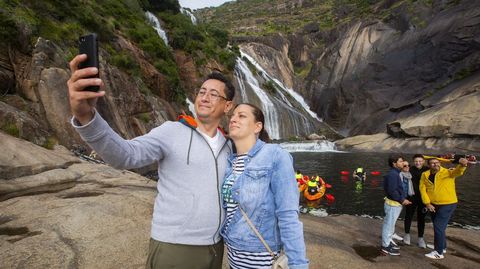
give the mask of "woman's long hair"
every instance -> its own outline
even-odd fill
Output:
[[[259,139],[265,142],[270,142],[270,138],[265,128],[265,118],[263,113],[261,109],[254,105],[250,103],[240,103],[235,106],[235,108],[239,106],[240,105],[247,105],[251,107],[252,109],[252,114],[253,112],[255,122],[261,122],[262,124],[262,128],[259,134]]]

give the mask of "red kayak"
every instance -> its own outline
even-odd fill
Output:
[[[350,173],[347,171],[341,171],[340,174],[343,175],[347,175]]]
[[[371,171],[371,175],[377,176],[381,174],[381,172],[379,171]]]

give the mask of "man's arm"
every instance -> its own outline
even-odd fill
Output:
[[[83,89],[88,86],[103,86],[102,81],[98,78],[88,78],[98,73],[98,69],[94,67],[81,69],[78,69],[78,65],[86,59],[86,55],[82,54],[75,57],[70,63],[71,76],[67,83],[68,87],[69,100],[71,109],[73,115],[72,124],[85,142],[86,142],[101,156],[104,161],[117,168],[134,168],[148,165],[163,157],[163,149],[166,145],[162,141],[161,129],[153,130],[147,135],[130,140],[125,140],[112,130],[106,122],[95,110],[95,106],[98,98],[105,95],[104,91],[97,92],[85,91]]]
[[[468,160],[464,158],[460,158],[459,160],[459,164],[452,170],[448,170],[449,172],[450,177],[455,178],[463,175],[468,165]]]

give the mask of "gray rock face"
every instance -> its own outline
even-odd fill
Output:
[[[71,114],[68,99],[67,81],[70,76],[70,72],[64,51],[54,43],[39,37],[30,55],[15,50],[7,51],[0,51],[0,81],[6,86],[9,94],[0,100],[0,129],[14,129],[18,131],[18,137],[42,145],[51,140],[68,147],[78,144],[84,144],[70,125]],[[107,93],[97,104],[97,108],[116,131],[126,138],[131,138],[143,134],[167,120],[172,118],[172,105],[157,97],[146,97],[140,90],[142,86],[128,75],[117,68],[108,64],[109,55],[104,51],[100,49],[100,76],[104,82]],[[145,72],[151,87],[158,86],[164,82],[159,74],[152,65],[146,65],[145,55],[136,51],[136,56]],[[125,45],[122,49],[131,50],[139,49],[130,44],[130,46]],[[11,86],[12,78],[14,85],[14,91]]]
[[[363,135],[355,136],[335,141],[337,149],[351,151],[378,152],[426,153],[433,154],[443,154],[450,151],[478,154],[480,151],[480,140],[468,138],[423,138],[419,137],[403,138],[396,138],[384,133],[380,133],[372,135]]]
[[[21,140],[0,133],[2,148],[0,155],[0,238],[0,268],[144,268],[150,235],[150,226],[154,197],[156,193],[155,183],[132,172],[117,170],[105,165],[93,164],[81,161],[65,150],[50,151]]]
[[[469,0],[454,3],[439,1],[430,6],[415,1],[410,7],[407,3],[394,4],[392,0],[378,5],[375,12],[390,14],[381,20],[359,18],[330,30],[308,28],[287,36],[277,35],[262,37],[247,37],[234,39],[244,47],[251,47],[255,58],[267,68],[277,69],[276,74],[284,81],[293,81],[293,87],[304,96],[311,108],[326,122],[345,136],[386,132],[399,137],[448,137],[453,138],[478,137],[476,128],[477,122],[473,115],[477,114],[478,101],[474,92],[478,91],[480,63],[480,7],[477,1]],[[279,66],[277,62],[290,62],[296,70],[285,72],[289,65]],[[348,6],[345,10],[335,10],[348,13]],[[262,46],[271,48],[262,50]],[[277,53],[271,52],[272,47]],[[294,75],[293,80],[288,77]]]
[[[448,88],[449,85],[471,76],[480,66],[480,53],[478,49],[478,37],[480,33],[479,21],[480,7],[473,1],[466,1],[459,5],[445,8],[442,12],[432,10],[428,16],[422,18],[427,25],[423,28],[417,27],[408,19],[408,27],[400,27],[392,21],[367,23],[359,22],[347,27],[316,61],[305,85],[312,98],[312,106],[324,119],[328,123],[350,135],[384,132],[386,123],[414,115],[425,108],[418,104],[439,89],[449,88],[436,96],[446,96],[456,90],[455,86]],[[449,108],[455,111],[458,107],[452,104]],[[469,118],[464,118],[466,125],[470,125]],[[466,101],[474,105],[475,101],[470,99]]]

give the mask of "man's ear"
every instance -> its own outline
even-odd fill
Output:
[[[233,101],[226,101],[226,103],[224,111],[225,114],[229,112],[234,106],[234,105]]]

